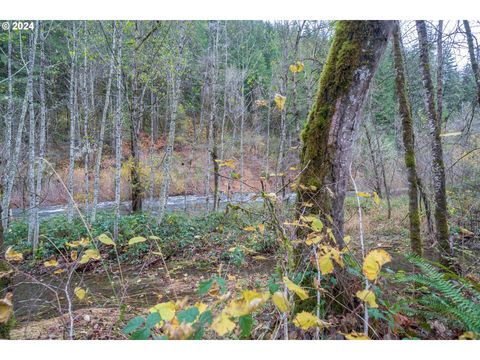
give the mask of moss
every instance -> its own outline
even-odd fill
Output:
[[[364,63],[368,63],[372,55],[367,51],[361,51],[364,46],[366,39],[370,38],[373,32],[377,31],[379,23],[367,21],[338,21],[336,25],[335,36],[325,65],[322,71],[317,98],[309,115],[308,120],[302,132],[303,146],[301,156],[302,167],[307,167],[299,179],[299,183],[307,187],[312,186],[320,189],[331,168],[333,158],[335,154],[335,147],[328,143],[328,139],[332,118],[335,112],[337,99],[346,94],[354,78],[356,69]],[[329,196],[324,196],[321,202],[322,209],[313,212],[321,212],[330,213],[331,206]],[[315,194],[299,194],[300,201],[304,201]]]
[[[405,163],[406,167],[413,168],[416,166],[416,162],[415,153],[410,151],[407,151],[405,154]]]
[[[10,331],[14,321],[12,316],[6,323],[0,324],[0,339],[10,339]],[[3,298],[6,294],[6,293],[10,286],[10,279],[8,275],[0,278],[0,298]],[[0,273],[7,273],[11,269],[9,263],[4,260],[0,259]]]

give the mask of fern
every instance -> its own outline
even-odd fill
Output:
[[[414,266],[420,270],[420,273],[397,277],[397,282],[414,284],[417,292],[417,300],[418,308],[417,312],[422,314],[425,318],[432,319],[442,317],[449,322],[455,323],[467,331],[480,332],[480,294],[475,287],[464,278],[457,276],[449,276],[439,271],[439,269],[424,259],[414,255],[407,255],[406,257]]]

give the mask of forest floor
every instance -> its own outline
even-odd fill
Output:
[[[236,225],[221,217],[212,222],[201,223],[202,231],[190,223],[180,222],[182,228],[193,228],[186,236],[193,239],[181,251],[175,247],[165,259],[148,253],[136,254],[123,260],[119,268],[115,261],[108,262],[109,277],[105,276],[105,269],[99,264],[92,264],[79,270],[74,280],[88,291],[88,301],[75,301],[73,314],[76,339],[126,339],[121,331],[131,316],[148,314],[148,309],[158,303],[171,300],[177,301],[187,298],[192,303],[200,299],[197,290],[199,283],[219,274],[225,277],[228,290],[233,291],[248,288],[267,288],[278,263],[275,254],[275,245],[258,244],[263,240],[241,230],[247,223],[235,218]],[[64,310],[64,300],[61,294],[50,291],[43,285],[64,286],[64,282],[53,276],[39,263],[31,266],[28,272],[37,279],[32,281],[30,275],[25,277],[26,273],[17,275],[14,295],[16,323],[11,335],[15,339],[67,339],[66,326],[69,319]],[[408,233],[407,203],[405,197],[399,196],[392,200],[393,209],[391,218],[387,219],[385,206],[376,207],[366,202],[363,207],[363,224],[367,249],[384,249],[392,255],[392,262],[386,267],[393,271],[411,271],[413,267],[403,256],[409,250]],[[399,326],[409,328],[401,333],[416,338],[454,339],[460,335],[458,331],[450,329],[440,322],[431,320],[428,333],[413,319],[399,313],[395,319]],[[358,238],[358,221],[357,210],[352,199],[347,199],[346,223],[345,232],[352,237],[351,252],[358,258],[361,253]],[[271,338],[278,324],[269,309],[262,316],[269,320],[259,325],[254,332],[255,338]],[[328,320],[336,324],[336,328],[351,332],[351,327],[361,327],[358,314]],[[384,290],[385,298],[394,302],[404,295],[394,285],[388,284]],[[425,245],[427,256],[433,256],[433,243],[427,238]],[[181,230],[174,230],[172,234],[179,242],[183,241]],[[398,338],[398,334],[385,330],[384,338]],[[480,252],[478,247],[468,261],[474,258],[478,259]],[[305,337],[292,330],[290,338]],[[240,233],[232,230],[235,226],[239,228]],[[352,287],[352,293],[359,289]],[[335,332],[329,338],[335,338]]]

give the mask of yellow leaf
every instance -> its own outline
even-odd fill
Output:
[[[8,261],[22,261],[23,259],[23,254],[14,250],[12,246],[11,246],[6,250],[5,255],[5,259]]]
[[[251,226],[248,226],[242,229],[245,231],[251,232],[255,231],[255,227]]]
[[[85,238],[81,238],[79,241],[67,242],[64,244],[68,247],[75,247],[82,246],[84,247],[90,244],[90,242],[89,240]]]
[[[290,306],[290,305],[287,299],[283,293],[279,291],[276,291],[272,296],[272,300],[273,302],[280,312],[286,312],[289,310]]]
[[[258,226],[257,226],[261,234],[264,234],[265,229],[265,225],[263,224],[258,224]]]
[[[347,340],[370,340],[369,337],[362,333],[353,332],[349,334],[341,333],[344,335]]]
[[[379,196],[376,192],[373,192],[373,199],[377,206],[378,205],[379,205],[381,201],[380,197]]]
[[[370,197],[371,195],[367,193],[363,192],[358,192],[355,194],[359,197]]]
[[[314,233],[310,233],[307,237],[306,241],[304,242],[308,245],[317,244],[322,240],[323,236],[319,235],[317,235]]]
[[[378,304],[376,302],[376,297],[372,290],[362,290],[361,291],[357,291],[356,296],[361,300],[367,303],[369,307],[374,308],[378,308]]]
[[[258,260],[266,260],[268,259],[264,256],[258,255],[256,255],[252,257],[253,259]]]
[[[474,333],[476,332],[468,331],[459,336],[459,340],[479,340],[480,338],[480,334]]]
[[[66,269],[58,269],[54,271],[53,274],[58,275],[66,271],[64,270]]]
[[[198,309],[199,313],[200,314],[201,314],[205,311],[207,310],[208,306],[207,304],[200,302],[196,302],[194,306]]]
[[[228,333],[234,330],[235,328],[235,323],[230,320],[228,316],[228,315],[223,312],[220,315],[215,318],[211,326],[211,327],[219,336],[223,336]]]
[[[11,293],[7,293],[4,299],[0,299],[0,324],[5,323],[9,320],[13,312],[13,304],[12,300],[13,298],[13,294]]]
[[[170,302],[166,302],[158,304],[151,308],[150,307],[150,312],[154,312],[157,311],[160,315],[161,319],[167,321],[171,321],[175,316],[176,307],[174,302],[172,301],[168,301]]]
[[[322,275],[326,275],[332,273],[334,269],[334,266],[329,254],[325,254],[327,255],[319,256],[318,261],[319,268]]]
[[[81,238],[79,242],[78,240],[78,245],[82,246],[84,247],[89,245],[90,244],[90,240],[86,238]]]
[[[284,109],[285,104],[286,100],[286,97],[279,94],[275,94],[274,100],[277,107],[280,111]]]
[[[264,99],[257,99],[255,102],[256,106],[260,107],[264,106],[268,106],[268,101]]]
[[[327,245],[322,245],[319,250],[321,251],[317,254],[320,271],[323,275],[329,274],[333,272],[334,268],[333,259],[339,266],[344,267],[343,258],[342,260],[341,252],[337,249]]]
[[[291,64],[289,67],[290,71],[293,73],[297,73],[303,71],[304,67],[304,66],[303,62],[297,61],[295,64]]]
[[[83,300],[85,298],[86,292],[85,290],[80,287],[76,287],[74,290],[74,293],[78,299]]]
[[[44,264],[45,267],[54,267],[58,266],[58,261],[55,259],[50,259],[52,260],[45,261]]]
[[[95,260],[99,260],[101,257],[99,252],[95,249],[87,249],[83,255],[79,262],[80,264],[84,264],[88,262],[91,259]]]
[[[329,324],[321,320],[316,316],[308,312],[303,311],[303,312],[298,313],[293,321],[294,325],[304,330],[307,330],[313,327],[324,327],[329,325]]]
[[[384,250],[380,249],[376,249],[369,252],[365,258],[363,264],[363,274],[371,281],[376,280],[380,272],[382,266],[386,263],[391,261],[390,255]]]
[[[76,261],[78,257],[78,252],[76,251],[72,251],[70,254],[70,256],[72,260],[72,261]]]
[[[242,298],[238,299],[232,300],[229,304],[223,311],[230,316],[236,317],[240,317],[251,313],[268,300],[269,296],[269,292],[260,293],[250,290],[246,290],[242,292]]]
[[[145,242],[147,239],[143,237],[139,236],[140,237],[135,237],[131,239],[128,241],[128,245],[133,245],[139,243]]]
[[[299,296],[301,300],[304,300],[308,298],[309,297],[307,291],[302,288],[294,283],[286,277],[283,277],[283,280],[285,284],[289,290],[294,292]]]
[[[115,246],[116,245],[114,241],[109,237],[105,234],[100,234],[102,235],[98,236],[98,240],[102,243],[106,245],[113,246]]]
[[[469,230],[464,228],[460,227],[459,231],[460,233],[461,234],[466,237],[473,237],[475,234]]]

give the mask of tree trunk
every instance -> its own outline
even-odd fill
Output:
[[[114,28],[112,39],[113,39],[110,62],[109,72],[107,84],[106,89],[105,99],[100,128],[99,138],[97,144],[97,154],[95,164],[94,184],[93,191],[93,200],[91,212],[91,222],[93,223],[96,218],[96,212],[97,208],[99,191],[100,187],[100,171],[101,165],[105,131],[106,120],[108,112],[110,97],[111,87],[113,75],[115,61],[116,41],[116,29]]]
[[[34,34],[31,35],[31,48],[29,62],[31,66],[27,68],[28,72],[27,77],[27,84],[29,111],[29,125],[28,148],[28,180],[27,185],[29,202],[28,217],[28,240],[35,251],[38,241],[35,237],[36,222],[35,224],[37,208],[36,203],[35,172],[35,156],[36,140],[35,142],[36,126],[34,104],[33,82],[34,72],[35,54],[38,36],[38,20],[36,23]]]
[[[375,190],[379,196],[380,197],[382,197],[381,185],[381,181],[380,176],[378,170],[378,165],[376,159],[375,152],[373,148],[370,133],[367,126],[365,124],[364,127],[367,140],[367,144],[369,149],[372,166],[374,171],[375,181]]]
[[[407,171],[407,175],[409,190],[409,211],[410,235],[411,251],[418,255],[422,256],[422,243],[420,229],[420,222],[418,198],[418,187],[417,180],[418,176],[416,170],[416,158],[414,146],[414,140],[413,123],[409,101],[406,92],[406,86],[403,55],[402,53],[400,29],[397,21],[393,33],[393,45],[394,61],[396,73],[396,88],[399,105],[399,111],[402,122],[403,136],[403,142],[405,149],[405,164]]]
[[[73,53],[71,56],[71,68],[69,88],[70,93],[69,96],[70,128],[69,164],[68,173],[67,188],[69,193],[68,200],[68,207],[67,214],[68,222],[71,222],[73,218],[73,202],[74,188],[73,183],[75,159],[75,141],[76,115],[75,99],[76,77],[77,46],[77,30],[75,22],[73,22],[73,44],[71,50]]]
[[[334,39],[329,52],[327,62],[322,72],[319,92],[305,128],[302,133],[303,147],[301,155],[302,173],[299,178],[299,182],[298,205],[299,214],[309,213],[318,214],[332,230],[339,245],[344,247],[343,234],[344,215],[343,208],[347,188],[349,166],[351,162],[353,142],[362,117],[362,113],[369,86],[388,41],[393,25],[393,21],[338,21]],[[313,203],[312,207],[303,206],[306,202]]]
[[[154,152],[154,147],[156,143],[158,134],[158,121],[156,103],[156,97],[153,91],[151,93],[151,129],[149,150],[148,165],[150,170],[149,179],[148,190],[149,206],[149,210],[153,210],[154,193],[155,181],[155,171],[153,158]]]
[[[93,109],[90,109],[89,104],[87,84],[87,69],[88,71],[87,52],[88,41],[87,34],[87,23],[85,20],[84,25],[84,50],[83,48],[84,55],[82,73],[82,98],[84,122],[83,121],[84,145],[84,178],[85,200],[85,213],[87,218],[89,218],[90,211],[89,207],[90,203],[90,167],[89,163],[90,157],[90,148],[89,125],[90,114],[94,113]]]
[[[182,61],[184,36],[184,25],[180,23],[180,31],[178,43],[172,55],[172,64],[167,75],[168,76],[170,92],[170,113],[169,130],[167,139],[166,150],[163,166],[163,173],[162,184],[160,190],[158,218],[158,223],[161,224],[165,215],[170,179],[170,165],[173,154],[173,151],[175,139],[175,131],[178,108],[178,104],[180,99],[181,80],[183,69]]]
[[[45,48],[46,35],[43,29],[43,21],[40,27],[40,77],[39,82],[40,104],[40,115],[39,138],[39,150],[36,188],[35,223],[34,244],[38,244],[39,234],[39,219],[38,215],[39,199],[42,189],[44,166],[45,166],[44,159],[46,151],[46,107],[45,84]]]
[[[463,22],[465,29],[467,40],[471,64],[475,80],[477,91],[477,100],[480,105],[480,72],[475,49],[473,41],[473,38],[470,26],[469,21],[465,20]]]
[[[385,166],[385,162],[382,154],[383,152],[381,148],[380,142],[379,139],[379,132],[377,129],[376,123],[372,122],[375,134],[374,133],[377,146],[377,151],[379,155],[381,173],[385,192],[385,196],[387,203],[387,218],[390,219],[391,217],[391,208],[390,191],[389,187],[387,183],[386,171]]]
[[[447,258],[450,253],[449,248],[449,232],[447,218],[447,204],[445,184],[445,172],[443,158],[443,152],[440,135],[440,121],[438,118],[438,114],[435,108],[434,89],[430,69],[429,50],[428,46],[427,33],[425,21],[416,21],[420,52],[420,64],[422,73],[426,104],[427,108],[428,123],[431,141],[432,157],[432,166],[435,207],[435,219],[438,244],[442,262],[447,265],[450,263]]]
[[[205,183],[206,211],[209,212],[210,186],[210,180],[211,162],[213,162],[213,168],[215,169],[216,154],[214,154],[214,147],[216,153],[216,148],[214,132],[216,128],[215,124],[216,120],[217,102],[216,104],[217,60],[218,37],[219,33],[218,28],[218,22],[213,21],[209,23],[210,38],[209,51],[209,60],[207,64],[209,76],[207,81],[209,100],[209,108],[210,112],[209,115],[207,141],[207,148],[205,170]],[[217,194],[214,193],[214,203],[213,208],[215,208],[215,200],[218,195],[218,187],[216,188]],[[214,173],[215,180],[218,185],[218,173]]]
[[[436,57],[437,63],[437,118],[439,123],[439,127],[442,128],[443,108],[443,74],[444,76],[443,67],[443,44],[442,40],[443,32],[443,22],[441,19],[438,23],[437,38],[437,59]]]
[[[7,201],[4,189],[8,187],[9,182],[13,182],[13,179],[10,178],[9,165],[11,163],[12,149],[12,136],[13,114],[14,110],[13,103],[13,87],[12,64],[12,42],[11,33],[9,29],[8,34],[8,48],[7,63],[8,85],[8,97],[7,110],[5,118],[5,135],[4,142],[2,167],[2,173],[0,185],[3,189],[0,193],[1,197],[0,196],[1,201],[0,205],[5,211],[0,212],[2,231],[2,237],[3,235],[3,231],[8,225],[8,216],[9,200]],[[6,206],[1,206],[6,204]]]
[[[0,276],[0,298],[4,298],[7,293],[10,289],[10,277],[8,273],[10,270],[10,266],[4,258],[4,254],[5,250],[4,245],[4,230],[2,222],[0,222],[0,273],[7,273],[7,275]],[[0,323],[0,340],[5,339],[10,339],[10,329],[14,320],[10,319],[5,323]],[[0,183],[0,196],[3,195],[3,187]],[[0,202],[0,213],[2,213],[2,206]]]
[[[143,187],[140,172],[140,153],[139,142],[140,120],[140,110],[139,87],[138,80],[139,82],[138,61],[138,46],[139,42],[138,33],[138,22],[135,22],[135,47],[133,56],[132,73],[132,106],[133,108],[131,120],[131,155],[133,162],[131,169],[131,192],[132,212],[137,212],[142,210],[143,194]]]
[[[122,87],[122,43],[122,28],[117,26],[116,21],[114,26],[115,26],[118,33],[117,57],[116,66],[117,94],[115,115],[114,122],[115,144],[115,208],[114,231],[114,239],[116,243],[119,238],[120,203],[121,201],[121,169],[122,147]]]

